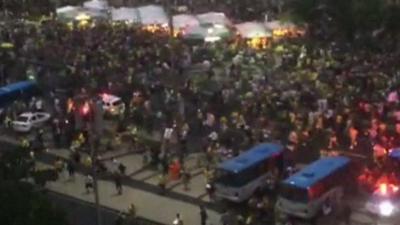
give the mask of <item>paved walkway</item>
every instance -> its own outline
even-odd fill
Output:
[[[168,192],[162,196],[158,194],[159,190],[157,183],[158,171],[142,166],[142,156],[138,154],[127,154],[116,151],[112,154],[117,156],[117,160],[127,166],[127,174],[130,175],[123,180],[123,185],[124,193],[120,196],[116,195],[115,186],[109,176],[102,176],[99,182],[99,189],[101,205],[117,210],[126,210],[132,202],[135,204],[138,210],[138,215],[160,223],[169,224],[174,218],[176,213],[180,213],[184,220],[185,224],[200,224],[199,209],[199,205],[205,205],[208,210],[210,224],[219,225],[219,213],[215,210],[217,207],[210,203],[205,191],[205,180],[200,169],[196,167],[196,156],[189,156],[186,162],[192,174],[192,179],[190,187],[191,191],[184,191],[181,181],[171,181],[167,186]],[[78,173],[74,182],[67,181],[66,175],[61,177],[59,181],[55,182],[49,182],[47,186],[50,190],[89,202],[94,202],[93,194],[89,195],[85,193],[84,182],[84,175],[88,173],[90,169],[79,166],[77,169]],[[57,157],[67,159],[70,153],[67,149],[58,149],[56,150],[50,150],[37,156],[36,166],[41,168],[52,166]],[[3,136],[0,136],[0,141],[14,144],[19,144],[14,138]],[[111,169],[111,164],[110,155],[107,155],[106,165]]]
[[[199,207],[197,205],[188,203],[162,196],[149,192],[132,188],[127,186],[123,186],[123,194],[118,196],[114,184],[110,181],[99,180],[99,184],[100,204],[116,210],[125,211],[133,202],[137,208],[137,212],[139,216],[164,224],[170,224],[173,220],[176,213],[180,213],[182,216],[185,224],[195,225],[200,223]],[[79,172],[75,177],[75,181],[69,181],[66,176],[61,176],[59,180],[55,182],[50,182],[47,184],[47,188],[55,192],[71,196],[87,202],[94,202],[94,197],[93,193],[87,194],[84,185],[85,176]],[[212,210],[208,210],[209,220],[209,224],[215,225],[219,224],[220,214]],[[38,162],[37,167],[48,167],[51,165]]]

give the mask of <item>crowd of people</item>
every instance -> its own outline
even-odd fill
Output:
[[[79,133],[68,125],[60,125],[68,116],[67,99],[83,95],[94,96],[100,93],[110,93],[121,97],[128,109],[118,120],[119,128],[115,132],[125,131],[129,125],[149,133],[159,132],[163,135],[162,145],[150,148],[152,163],[161,164],[164,172],[168,172],[168,165],[177,157],[182,165],[186,155],[193,152],[201,152],[204,156],[203,165],[207,172],[219,162],[237,155],[259,142],[278,142],[285,145],[285,167],[293,167],[298,163],[310,162],[330,151],[349,151],[366,156],[371,159],[392,148],[400,146],[400,95],[399,91],[400,71],[398,61],[400,54],[396,51],[388,52],[370,51],[368,47],[361,49],[346,43],[322,43],[310,41],[309,37],[292,40],[282,39],[271,44],[270,48],[263,50],[245,48],[234,42],[200,43],[188,43],[179,39],[170,40],[167,32],[150,32],[134,26],[101,22],[85,28],[71,27],[54,19],[40,23],[14,22],[0,25],[0,43],[11,43],[13,47],[0,49],[1,63],[1,79],[3,84],[33,76],[43,88],[48,105],[55,114],[57,125],[53,130],[55,139],[65,133],[69,137],[64,144],[70,147]],[[118,192],[122,192],[120,180],[116,180]],[[165,187],[165,176],[159,184]],[[72,163],[68,168],[74,173]]]

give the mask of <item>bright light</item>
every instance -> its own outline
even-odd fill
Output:
[[[387,184],[383,183],[381,184],[380,184],[379,188],[380,192],[382,195],[386,195],[388,191]]]
[[[207,30],[208,34],[214,33],[212,32],[214,31],[213,28],[208,28]]]
[[[223,25],[219,24],[215,24],[213,25],[215,28],[219,28],[220,29],[224,27]]]
[[[79,14],[78,17],[77,15],[75,19],[79,21],[89,20],[90,18],[90,16],[86,14],[82,13],[83,14]]]
[[[388,216],[392,215],[392,214],[394,210],[394,206],[388,201],[383,201],[385,202],[380,203],[379,207],[379,211],[382,216]]]
[[[221,38],[219,37],[206,37],[205,40],[207,42],[215,42],[221,40]]]
[[[393,184],[381,183],[379,186],[379,192],[377,192],[381,195],[391,195],[399,191],[399,187]]]
[[[88,103],[86,102],[85,102],[82,108],[82,114],[86,116],[89,112],[90,111],[90,107]]]

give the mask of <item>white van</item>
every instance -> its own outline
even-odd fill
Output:
[[[116,115],[123,114],[125,111],[125,105],[121,99],[122,98],[113,95],[107,94],[100,94],[101,97],[103,109],[104,110],[106,114],[114,116]]]

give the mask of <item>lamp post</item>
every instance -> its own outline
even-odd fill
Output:
[[[174,34],[173,19],[172,10],[172,6],[171,1],[173,0],[166,0],[166,6],[168,17],[169,36],[169,42],[171,50],[170,55],[170,63],[171,63],[170,67],[171,71],[174,71],[174,58],[172,52],[174,46],[173,45]]]
[[[169,33],[171,38],[173,38],[174,34],[173,25],[172,6],[171,1],[173,0],[165,0],[165,7],[167,11],[168,21]]]
[[[98,188],[98,181],[96,164],[97,156],[97,145],[95,145],[95,141],[98,141],[97,137],[96,132],[92,131],[94,130],[94,113],[98,113],[93,111],[97,108],[95,108],[93,103],[91,102],[85,102],[80,109],[80,112],[88,133],[89,144],[90,150],[90,156],[92,160],[92,164],[91,167],[93,178],[93,188],[96,211],[96,225],[102,225],[101,216],[100,206],[100,202]]]
[[[92,162],[93,183],[93,188],[95,200],[96,212],[96,224],[98,225],[102,225],[101,219],[100,202],[98,188],[98,183],[97,170],[94,162],[97,158],[97,150],[94,144],[95,138],[96,138],[91,130],[91,128],[89,128],[89,132],[90,146]]]

